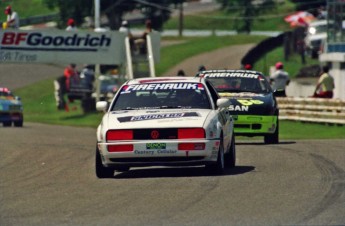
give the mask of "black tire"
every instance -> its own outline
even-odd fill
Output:
[[[207,171],[212,174],[218,175],[222,175],[224,172],[225,166],[224,151],[223,140],[221,139],[218,153],[217,162],[214,164],[210,164],[205,166]]]
[[[229,150],[229,152],[224,154],[225,164],[225,168],[234,168],[236,164],[236,153],[235,136],[233,132],[231,144]]]
[[[277,116],[277,124],[275,132],[272,134],[266,135],[264,136],[264,140],[265,144],[278,144],[279,142],[279,120]]]
[[[23,121],[22,120],[20,121],[15,121],[14,124],[15,127],[23,127]]]
[[[114,170],[112,168],[108,168],[103,166],[99,150],[96,148],[95,164],[96,176],[101,179],[102,178],[112,178],[114,175]]]
[[[95,99],[94,99],[90,97],[86,97],[82,99],[82,104],[81,102],[82,108],[84,113],[88,113],[96,111],[95,110],[95,105],[96,107]]]
[[[10,127],[12,124],[11,120],[10,122],[3,122],[3,126],[6,127]]]

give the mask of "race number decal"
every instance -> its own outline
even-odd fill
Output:
[[[241,99],[236,100],[243,105],[245,106],[249,106],[254,104],[259,105],[263,104],[264,102],[260,100],[253,100]]]

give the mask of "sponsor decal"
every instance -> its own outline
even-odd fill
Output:
[[[205,78],[219,78],[230,77],[245,78],[249,78],[258,79],[259,75],[257,74],[250,73],[246,72],[242,71],[244,72],[225,72],[209,73],[205,75]]]
[[[152,90],[161,90],[184,89],[199,90],[203,90],[204,88],[202,84],[194,83],[155,83],[151,84],[144,84],[132,85],[128,85],[124,86],[121,92],[121,93],[125,93],[133,91],[138,91],[147,90],[151,91]]]
[[[158,149],[157,154],[173,154],[177,153],[177,150],[159,150]]]
[[[1,38],[1,49],[6,50],[6,49],[23,50],[46,51],[54,51],[58,50],[63,51],[98,51],[93,47],[106,47],[110,46],[111,38],[104,34],[102,34],[98,37],[88,34],[84,35],[76,33],[72,33],[71,35],[54,35],[46,34],[39,32],[4,32]],[[76,47],[84,47],[82,48],[75,48]]]
[[[163,150],[165,149],[161,150],[136,150],[135,149],[134,154],[139,155],[148,155],[163,154],[176,154],[177,152],[177,150]]]
[[[264,102],[260,100],[246,99],[237,99],[237,101],[242,105],[230,105],[228,109],[231,111],[249,111],[249,106],[254,105],[260,105],[264,103]]]
[[[200,115],[196,112],[186,112],[184,113],[170,113],[152,114],[143,115],[133,116],[119,117],[117,118],[120,123],[126,122],[141,121],[149,120],[166,119],[173,118],[192,117],[199,117]]]
[[[146,145],[146,149],[166,149],[166,143],[147,143]]]
[[[218,94],[222,97],[264,97],[264,95],[263,94],[251,93],[220,93]]]
[[[237,101],[243,105],[248,106],[255,104],[256,105],[260,105],[264,103],[263,101],[259,100],[255,100],[251,99],[253,100],[241,99],[237,99]]]
[[[230,105],[228,109],[231,111],[249,111],[249,106],[237,105]]]
[[[150,134],[152,139],[158,139],[160,135],[158,131],[159,130],[153,130],[153,132],[152,130]]]
[[[100,33],[88,31],[72,32],[61,30],[54,31],[40,30],[22,31],[24,30],[0,30],[0,63],[7,63],[68,63],[72,62],[77,63],[90,63],[94,64],[99,63],[106,64],[115,63],[119,63],[123,61],[122,52],[122,46],[118,44],[124,39],[124,35],[118,32],[108,32]]]
[[[154,151],[152,150],[136,150],[135,149],[134,154],[141,155],[154,155]]]

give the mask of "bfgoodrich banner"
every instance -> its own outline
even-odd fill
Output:
[[[87,32],[79,31],[75,32],[58,30],[51,31],[33,30],[29,31],[13,30],[2,30],[0,33],[0,63],[56,63],[111,64],[122,64],[125,60],[125,49],[124,45],[125,34],[115,31],[98,33],[94,32]]]

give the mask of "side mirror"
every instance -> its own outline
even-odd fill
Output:
[[[107,101],[98,101],[96,104],[96,109],[99,111],[105,111],[103,112],[107,111],[108,103]]]
[[[217,100],[217,104],[216,102],[218,108],[225,108],[229,107],[231,103],[229,99],[227,98],[221,98]]]
[[[21,97],[17,96],[15,96],[15,100],[20,101],[21,99]]]

